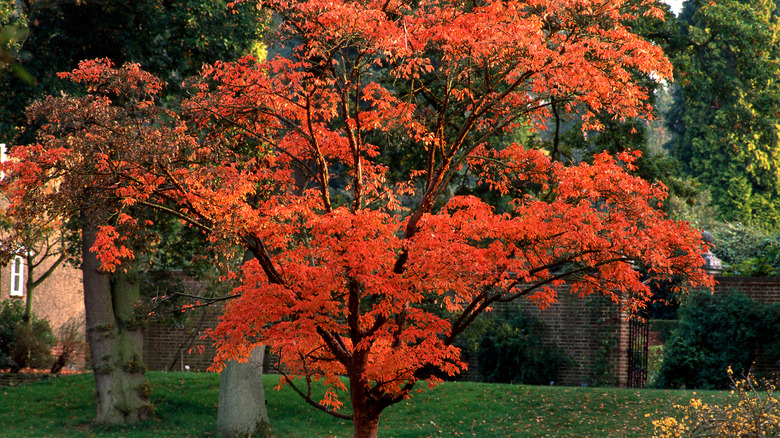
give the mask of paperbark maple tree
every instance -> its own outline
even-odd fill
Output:
[[[142,207],[164,210],[207,233],[216,248],[243,247],[255,256],[238,272],[240,297],[230,303],[213,335],[219,349],[216,367],[224,360],[247,357],[255,345],[265,342],[279,357],[291,385],[301,376],[307,386],[320,379],[329,387],[323,400],[313,400],[309,391],[295,386],[312,406],[354,422],[355,437],[376,436],[381,411],[407,397],[421,378],[435,383],[434,371],[454,375],[465,367],[452,340],[494,303],[526,297],[543,307],[556,301],[555,285],[566,283],[579,295],[602,293],[629,311],[643,306],[650,293],[636,267],[660,278],[681,277],[692,284],[707,285],[712,281],[701,269],[701,236],[685,224],[669,221],[657,207],[666,190],[629,175],[634,155],[598,155],[593,163],[567,168],[542,153],[517,144],[493,146],[488,139],[526,123],[541,124],[552,102],[573,112],[579,105],[625,118],[645,114],[644,90],[632,81],[628,68],[667,78],[671,69],[659,49],[635,36],[627,25],[636,13],[656,13],[652,3],[599,0],[471,2],[331,1],[273,1],[263,2],[281,17],[280,39],[293,47],[268,61],[244,60],[207,66],[190,85],[195,91],[179,112],[159,108],[154,99],[162,84],[132,64],[115,70],[107,60],[85,62],[67,77],[86,84],[91,94],[82,98],[51,98],[31,110],[45,124],[38,144],[15,148],[8,187],[17,207],[32,208],[23,200],[39,199],[34,208],[65,212],[74,194],[99,193],[118,201],[101,206],[118,220],[98,230],[94,250],[108,271],[134,256],[123,240],[145,226],[131,212]],[[452,195],[449,182],[468,171],[474,184],[486,184],[504,200],[501,210],[475,197]],[[387,151],[402,147],[415,153],[419,167],[401,169],[404,181],[388,183]],[[352,414],[341,413],[336,391],[346,389],[339,376],[348,377]],[[35,188],[62,177],[58,191],[48,194]]]

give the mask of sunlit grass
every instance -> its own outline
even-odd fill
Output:
[[[652,433],[652,420],[674,413],[673,404],[686,404],[693,395],[692,391],[638,390],[603,388],[541,387],[470,383],[444,383],[437,388],[416,393],[411,399],[385,410],[380,427],[380,436],[385,437],[634,437],[649,437]],[[153,398],[156,408],[155,419],[132,427],[108,428],[93,425],[93,380],[90,374],[63,377],[16,387],[0,388],[0,437],[111,437],[136,438],[152,436],[163,437],[215,437],[219,376],[213,373],[148,373],[154,389]],[[352,432],[351,423],[333,418],[308,406],[289,387],[278,392],[272,389],[278,382],[279,376],[269,375],[264,380],[273,434],[277,437],[349,437]],[[713,404],[724,401],[730,396],[728,392],[698,392],[695,396]]]

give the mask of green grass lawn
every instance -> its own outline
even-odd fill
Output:
[[[418,392],[409,400],[386,409],[380,424],[380,436],[388,437],[649,437],[652,433],[651,419],[674,413],[673,404],[686,403],[694,395],[693,391],[639,390],[600,388],[547,387],[470,383],[444,383],[435,389]],[[209,437],[215,435],[219,375],[200,373],[173,373],[153,372],[148,374],[154,389],[153,400],[156,406],[156,418],[134,427],[106,428],[93,425],[93,382],[91,374],[62,377],[15,387],[0,388],[0,437],[123,437]],[[274,437],[351,437],[351,423],[331,417],[308,406],[289,388],[277,392],[272,389],[278,382],[279,376],[265,376],[267,401]],[[695,395],[709,402],[725,402],[730,396],[728,392],[697,391]]]

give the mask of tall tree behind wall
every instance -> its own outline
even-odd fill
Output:
[[[690,0],[685,3],[667,53],[675,66],[675,78],[679,91],[676,110],[669,121],[677,136],[671,145],[675,156],[684,164],[685,171],[711,187],[714,202],[719,208],[723,219],[774,229],[780,226],[780,106],[780,26],[778,3],[772,0]]]

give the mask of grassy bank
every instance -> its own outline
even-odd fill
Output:
[[[672,405],[687,402],[693,395],[692,391],[638,390],[601,388],[540,387],[468,383],[446,383],[435,389],[415,394],[413,399],[387,409],[380,425],[380,436],[385,437],[583,437],[649,437],[652,432],[651,420],[674,412]],[[93,381],[91,375],[68,376],[14,387],[0,388],[0,437],[110,437],[137,438],[150,436],[169,437],[209,437],[215,435],[218,387],[218,375],[195,373],[148,373],[154,389],[153,397],[156,407],[156,419],[132,427],[106,428],[93,425]],[[349,437],[352,424],[328,416],[305,405],[289,388],[279,391],[271,390],[278,382],[278,376],[266,376],[267,401],[274,434],[278,437]],[[710,402],[726,401],[728,392],[698,392],[696,396]]]

